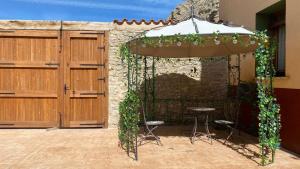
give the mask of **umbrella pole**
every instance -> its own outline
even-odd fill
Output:
[[[153,116],[155,113],[155,98],[156,100],[155,95],[155,59],[152,55],[152,106]]]

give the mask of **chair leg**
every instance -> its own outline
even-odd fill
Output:
[[[230,133],[227,137],[224,143],[225,145],[228,140],[229,142],[229,140],[233,134],[233,128],[231,127],[227,127],[230,129]]]
[[[162,146],[163,144],[161,142],[160,138],[153,133],[154,130],[158,128],[158,126],[153,126],[155,127],[152,127],[148,128],[150,127],[145,127],[145,132],[143,137],[140,141],[140,146],[144,140],[145,141],[147,138],[154,138],[157,143],[157,144]]]
[[[154,130],[158,128],[158,126],[153,127],[150,131],[149,131],[152,137],[154,137],[156,140],[157,144],[162,146],[163,145],[161,141],[159,136],[156,136],[153,132]]]
[[[163,145],[160,139],[160,137],[154,135],[155,138],[158,145],[162,146]]]

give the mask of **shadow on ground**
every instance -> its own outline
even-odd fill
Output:
[[[257,138],[249,135],[241,131],[235,131],[233,136],[227,141],[226,142],[226,137],[227,137],[229,133],[225,130],[221,129],[217,129],[213,126],[209,128],[213,138],[213,142],[217,142],[220,143],[234,151],[250,160],[251,160],[259,165],[260,163],[259,158],[260,160],[259,147]],[[186,138],[187,141],[190,141],[190,139],[193,127],[192,125],[183,125],[179,126],[161,126],[153,133],[160,137],[182,137]],[[205,136],[201,136],[197,141],[201,141],[207,143],[207,146],[213,146],[213,144],[211,145],[209,140]],[[146,140],[148,141],[142,143],[141,146],[147,144],[152,144],[157,145],[155,139],[150,139],[152,140]],[[204,126],[200,126],[199,129],[200,132],[205,132]],[[141,136],[143,133],[143,128],[140,132]]]

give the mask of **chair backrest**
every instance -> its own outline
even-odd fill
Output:
[[[144,104],[145,103],[141,102],[141,111],[143,118],[143,119],[145,126],[147,121],[146,118],[145,111]]]
[[[240,100],[234,99],[229,99],[231,100],[227,100],[224,105],[224,115],[226,120],[229,121],[234,122],[236,126],[238,125],[240,109]]]

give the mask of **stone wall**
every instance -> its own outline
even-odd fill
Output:
[[[193,99],[210,99],[212,100],[216,98],[221,99],[225,98],[227,93],[227,61],[225,57],[220,57],[220,61],[214,62],[202,62],[197,58],[191,59],[187,58],[181,59],[169,59],[171,60],[162,59],[156,63],[156,96],[157,101],[167,99],[180,99],[184,98]],[[127,83],[127,74],[126,76],[127,69],[126,65],[121,63],[119,48],[121,44],[126,42],[132,38],[136,34],[154,27],[153,25],[138,25],[134,24],[130,25],[126,24],[120,25],[115,24],[110,32],[109,43],[110,41],[109,52],[109,123],[109,127],[117,127],[119,116],[118,107],[121,100],[122,102],[127,90],[126,81]],[[149,66],[151,68],[152,60],[150,57],[148,61]],[[176,107],[173,107],[173,111],[171,107],[170,112],[175,112]],[[151,69],[147,73],[152,74]],[[143,84],[141,84],[141,88],[143,88]],[[163,112],[156,112],[159,114]]]
[[[176,21],[180,21],[184,20],[190,16],[191,15],[191,11],[192,1],[194,1],[194,14],[201,19],[210,21],[215,22],[219,21],[219,4],[220,0],[186,0],[181,4],[179,5],[174,9],[169,17],[169,19]]]
[[[219,57],[218,61],[201,61],[197,58],[173,59],[175,63],[162,62],[156,64],[156,69],[157,74],[156,81],[157,91],[156,91],[158,99],[186,98],[195,99],[206,99],[208,100],[218,98],[224,98],[226,95],[227,87],[227,60],[223,57]]]
[[[186,107],[203,106],[212,106],[217,108],[217,112],[221,112],[221,107],[219,103],[225,99],[227,95],[227,57],[218,57],[215,61],[210,61],[211,57],[207,60],[199,60],[199,58],[192,58],[170,59],[169,61],[165,59],[155,60],[156,74],[154,80],[155,84],[154,97],[154,103],[152,95],[153,88],[152,69],[148,70],[148,79],[146,83],[148,87],[147,115],[156,120],[163,120],[167,123],[181,122],[183,115],[186,111]],[[150,69],[153,61],[150,57],[147,62]],[[141,95],[144,96],[144,91],[143,89],[145,84],[143,81]],[[153,103],[156,105],[153,107]]]
[[[113,28],[110,30],[109,37],[109,127],[117,127],[119,118],[119,113],[118,109],[119,103],[123,100],[127,90],[127,85],[126,87],[127,79],[127,69],[126,64],[123,64],[120,58],[120,53],[119,49],[121,44],[125,43],[131,39],[137,34],[155,27],[159,25],[147,25],[143,24],[139,25],[135,24],[130,25],[126,23],[122,24],[123,25],[114,24]]]

